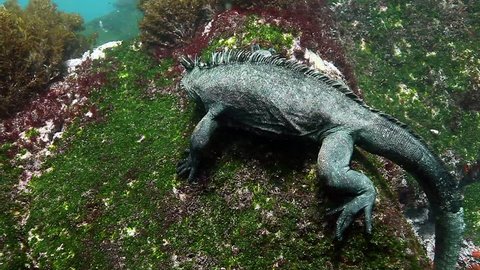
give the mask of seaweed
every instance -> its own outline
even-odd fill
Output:
[[[194,35],[199,26],[207,22],[211,16],[216,5],[211,3],[214,1],[204,0],[188,0],[184,1],[166,0],[151,0],[140,2],[140,7],[144,14],[144,18],[140,25],[142,40],[148,48],[161,47],[165,49],[171,49],[186,45]]]
[[[63,62],[67,59],[84,51],[89,45],[88,39],[76,33],[82,29],[83,19],[77,14],[69,14],[58,11],[55,5],[49,0],[31,0],[25,10],[20,8],[16,0],[9,0],[0,9],[0,56],[0,101],[0,118],[4,118],[16,112],[26,104],[35,93],[39,93],[47,84],[60,76],[62,71]]]

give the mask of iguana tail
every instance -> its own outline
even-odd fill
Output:
[[[357,144],[368,151],[385,157],[400,165],[408,172],[414,176],[426,194],[435,218],[435,229],[436,233],[434,265],[436,270],[448,270],[455,269],[463,237],[464,224],[463,220],[462,197],[458,182],[449,172],[443,163],[426,145],[420,138],[402,127],[389,121],[380,119],[375,123],[360,131],[358,135]]]

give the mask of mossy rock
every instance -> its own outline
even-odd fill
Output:
[[[372,236],[365,235],[363,222],[359,219],[348,231],[345,242],[338,243],[333,238],[335,218],[325,216],[326,208],[332,206],[325,196],[324,186],[317,181],[315,171],[316,146],[294,141],[273,141],[227,130],[220,133],[203,168],[204,172],[199,184],[188,184],[175,176],[175,164],[182,157],[193,127],[199,115],[189,103],[182,109],[184,94],[165,90],[172,84],[167,74],[172,65],[171,60],[164,60],[159,66],[149,60],[143,51],[131,51],[129,43],[111,52],[98,68],[109,72],[109,82],[93,99],[102,114],[100,122],[70,129],[68,139],[58,147],[65,150],[47,163],[48,172],[30,183],[31,194],[30,215],[26,227],[29,254],[38,268],[75,269],[79,268],[186,269],[257,269],[275,268],[288,269],[425,269],[427,260],[396,205],[390,198],[388,189],[381,188],[374,221],[375,228]],[[362,159],[363,154],[359,153],[354,163],[357,169],[364,170],[377,182],[383,181],[377,172]],[[154,85],[158,90],[153,98],[144,91]]]

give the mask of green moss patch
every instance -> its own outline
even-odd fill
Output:
[[[258,45],[263,49],[273,49],[278,53],[284,53],[292,47],[295,36],[291,33],[286,32],[276,26],[263,22],[258,16],[252,15],[247,16],[247,17],[243,27],[230,36],[226,36],[210,41],[208,48],[204,50],[202,54],[205,59],[208,59],[212,53],[221,48],[240,49],[249,48],[254,44]]]
[[[20,224],[25,212],[25,196],[19,195],[16,188],[21,171],[10,163],[9,151],[12,145],[3,143],[0,147],[0,203],[0,233],[0,269],[22,269],[26,260],[25,248],[25,234]]]

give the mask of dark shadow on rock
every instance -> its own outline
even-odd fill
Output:
[[[263,170],[271,173],[275,176],[273,181],[279,179],[293,171],[300,172],[305,169],[307,163],[314,163],[319,149],[319,145],[300,139],[292,137],[282,138],[282,139],[263,136],[258,135],[242,130],[227,128],[220,128],[213,138],[210,146],[203,161],[202,170],[207,172],[207,175],[211,175],[211,170],[215,168],[220,158],[226,155],[233,159],[247,162],[251,160],[256,160]]]

